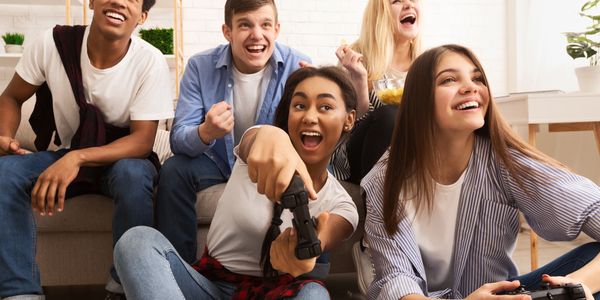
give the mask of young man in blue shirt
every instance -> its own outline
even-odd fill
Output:
[[[157,227],[170,241],[186,262],[191,263],[196,260],[196,242],[197,226],[195,206],[197,192],[213,185],[226,182],[229,178],[234,159],[233,149],[246,129],[255,124],[271,124],[287,77],[303,63],[309,61],[308,57],[288,47],[276,42],[280,29],[274,0],[228,0],[225,5],[225,23],[222,27],[222,32],[229,43],[195,55],[191,57],[180,85],[180,94],[170,141],[174,156],[167,160],[162,169],[159,182],[157,209]]]

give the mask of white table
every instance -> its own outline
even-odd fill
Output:
[[[579,93],[546,92],[542,93],[516,94],[505,97],[495,98],[496,105],[507,122],[512,126],[527,126],[527,137],[529,144],[535,147],[536,143],[536,134],[539,130],[539,124],[548,124],[548,132],[581,131],[590,130],[594,132],[597,147],[600,154],[600,94]],[[538,264],[537,247],[537,235],[530,230],[531,244],[531,270],[537,269]]]
[[[594,131],[598,151],[600,152],[600,94],[574,93],[548,92],[548,93],[516,94],[505,97],[496,98],[495,100],[498,107],[503,116],[511,126],[528,126],[528,140],[531,145],[535,146],[535,138],[540,124],[548,124],[549,128],[549,132],[572,131],[580,131],[589,130]]]

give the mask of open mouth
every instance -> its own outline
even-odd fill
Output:
[[[263,53],[267,48],[267,46],[265,45],[248,45],[250,46],[246,46],[246,51],[250,52],[248,53],[258,54]]]
[[[303,131],[305,132],[301,132],[301,140],[304,147],[308,149],[313,149],[319,146],[323,138],[321,134],[317,132],[311,131]]]
[[[416,15],[414,14],[409,14],[405,16],[400,20],[401,24],[405,25],[407,24],[414,25],[416,21]]]
[[[127,18],[122,14],[112,11],[106,11],[105,10],[104,15],[111,19],[116,20],[114,21],[124,22]]]
[[[480,108],[480,104],[476,101],[469,101],[458,105],[453,109],[464,111]]]

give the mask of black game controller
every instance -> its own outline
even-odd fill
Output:
[[[298,259],[306,259],[318,256],[321,254],[321,244],[316,233],[316,222],[310,215],[308,207],[308,194],[305,189],[303,181],[299,176],[295,175],[292,179],[288,187],[281,197],[281,204],[283,208],[290,209],[293,214],[293,218],[292,223],[297,233],[298,243],[295,250],[295,254]]]
[[[581,284],[567,284],[559,286],[551,286],[547,283],[543,283],[541,290],[531,291],[526,290],[525,286],[521,286],[515,290],[506,292],[505,295],[512,295],[525,294],[530,295],[533,300],[540,299],[568,300],[585,300],[586,298],[585,292]]]

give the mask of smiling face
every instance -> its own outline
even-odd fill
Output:
[[[273,5],[265,5],[255,10],[246,12],[235,13],[232,18],[231,27],[226,24],[223,25],[222,30],[225,37],[230,42],[234,65],[240,72],[248,74],[255,73],[264,68],[273,53],[280,26],[277,20]]]
[[[94,12],[92,26],[96,26],[105,37],[112,40],[121,39],[129,39],[137,25],[143,24],[147,17],[148,11],[142,11],[143,0],[90,0],[89,6]]]
[[[343,132],[350,130],[354,122],[354,111],[347,112],[346,107],[341,89],[335,82],[323,77],[309,77],[298,84],[295,89],[291,100],[288,117],[288,134],[296,150],[307,166],[318,164],[327,164],[333,151]]]
[[[465,133],[470,134],[475,130],[482,127],[485,123],[484,119],[489,102],[489,92],[487,87],[484,82],[484,78],[482,73],[469,58],[462,54],[449,51],[442,56],[436,68],[434,85],[435,117],[435,121],[437,129],[443,135],[451,135]]]
[[[396,40],[407,41],[415,39],[419,35],[420,13],[421,7],[420,0],[383,0],[386,1],[390,1],[390,8],[393,20],[396,26],[395,37]]]

